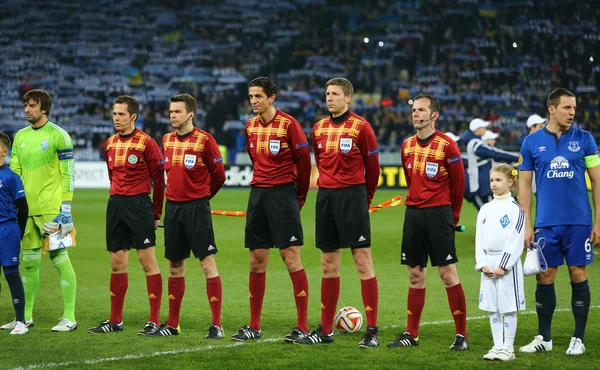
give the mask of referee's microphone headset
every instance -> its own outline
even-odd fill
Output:
[[[180,126],[181,126],[187,123],[193,116],[193,114],[191,114],[191,116],[190,114],[186,120],[182,122]]]
[[[431,118],[424,120],[420,120],[421,125],[422,123],[431,122],[433,119],[433,117],[429,117]]]

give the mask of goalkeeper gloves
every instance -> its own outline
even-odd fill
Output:
[[[61,234],[61,238],[63,238],[71,233],[73,229],[73,223],[71,213],[71,204],[63,202],[60,208],[60,213],[54,218],[52,222],[45,222],[43,228],[43,232],[46,237],[57,230],[60,230]]]

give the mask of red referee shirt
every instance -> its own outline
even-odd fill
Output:
[[[154,183],[153,200],[153,214],[156,219],[160,219],[163,207],[164,191],[164,173],[162,155],[156,142],[148,134],[136,129],[131,134],[124,136],[117,134],[110,137],[105,144],[105,157],[107,164],[110,183],[110,195],[118,195],[131,196],[145,193],[149,194]]]
[[[212,198],[219,190],[225,181],[226,177],[222,158],[215,139],[209,133],[194,127],[191,133],[181,136],[175,131],[164,136],[162,141],[164,154],[164,165],[168,179],[166,195],[167,199],[174,201],[188,201],[208,197]]]
[[[317,185],[322,188],[341,188],[355,185],[366,184],[368,204],[370,204],[376,189],[379,178],[380,170],[377,141],[374,133],[368,121],[352,112],[348,112],[346,119],[339,124],[335,124],[330,117],[321,120],[315,124],[312,131],[314,155],[319,174]]]
[[[310,183],[311,162],[307,139],[299,123],[291,116],[276,109],[276,114],[270,122],[263,123],[257,115],[246,122],[246,141],[247,151],[254,166],[251,185],[263,188],[267,188],[297,182],[297,193],[300,206],[304,204]]]
[[[437,130],[425,145],[420,143],[416,135],[405,140],[402,145],[401,154],[402,164],[408,186],[408,194],[405,204],[413,207],[422,208],[447,205],[452,207],[455,227],[458,223],[462,206],[465,181],[464,176],[464,171],[461,154],[457,145],[451,138]]]

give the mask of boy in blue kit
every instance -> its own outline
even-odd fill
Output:
[[[520,181],[519,201],[525,213],[525,246],[544,237],[547,242],[543,251],[549,268],[544,272],[537,275],[536,306],[538,317],[538,334],[531,343],[520,348],[520,352],[552,351],[551,324],[556,304],[554,284],[558,267],[566,260],[572,287],[572,309],[575,321],[575,330],[565,354],[570,355],[580,355],[585,352],[584,337],[590,303],[590,291],[587,278],[587,265],[593,262],[592,245],[600,241],[600,160],[596,143],[590,133],[572,126],[576,107],[576,99],[573,93],[563,88],[556,88],[547,99],[549,119],[546,127],[526,137],[521,148]],[[532,186],[533,172],[537,186],[535,233],[531,222]],[[595,212],[593,223],[585,177],[586,169],[591,181]]]
[[[0,257],[0,263],[11,292],[16,320],[15,326],[9,334],[24,334],[28,332],[24,317],[24,308],[25,304],[24,291],[19,272],[20,241],[23,235],[28,215],[28,208],[23,185],[21,179],[3,162],[10,148],[10,138],[4,133],[0,131]]]

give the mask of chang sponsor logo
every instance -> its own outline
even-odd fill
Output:
[[[565,178],[572,179],[574,176],[574,171],[570,170],[570,166],[568,160],[562,156],[558,156],[553,158],[550,164],[550,169],[547,173],[547,178],[551,179],[554,178]]]

